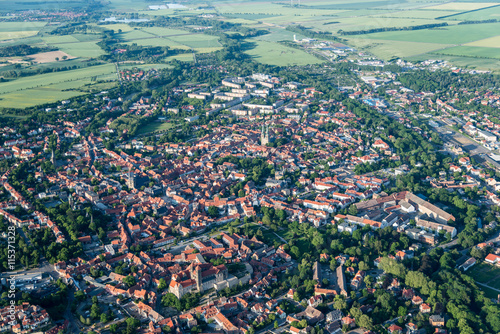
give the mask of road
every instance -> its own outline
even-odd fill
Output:
[[[25,269],[12,272],[8,272],[2,273],[0,274],[0,278],[6,278],[17,275],[21,275],[30,273],[34,273],[38,272],[47,273],[55,272],[55,270],[54,266],[50,264],[46,261],[43,261],[41,264],[42,266],[38,268],[29,269],[27,270]]]

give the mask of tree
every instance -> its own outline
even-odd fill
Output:
[[[213,217],[215,217],[213,218],[218,217],[219,213],[219,212],[218,208],[214,206],[210,206],[208,210],[208,212],[209,216]]]
[[[333,305],[333,307],[337,310],[346,310],[348,305],[347,306],[347,302],[343,299],[341,298],[337,298],[339,299],[336,299]]]
[[[278,322],[279,321],[275,320],[274,325],[274,329],[277,329],[279,326]]]
[[[366,328],[366,329],[371,330],[373,326],[373,322],[371,318],[367,315],[366,314],[362,314],[357,320],[356,318],[356,323],[357,323],[359,327]]]
[[[350,215],[356,216],[358,214],[358,210],[356,206],[357,205],[352,204],[349,208],[348,212],[349,212]]]
[[[105,323],[109,321],[108,318],[107,314],[106,313],[102,313],[100,317],[100,321],[103,323]]]
[[[238,197],[245,197],[245,195],[246,195],[244,190],[242,189],[238,191]]]
[[[98,305],[96,304],[92,304],[91,308],[90,317],[93,319],[95,319],[99,317],[100,309]]]
[[[126,285],[127,284],[128,287],[131,287],[136,284],[136,281],[134,277],[130,275],[129,275],[127,276],[123,279],[123,281]]]
[[[167,286],[166,280],[164,278],[160,278],[158,286],[158,290],[161,291],[163,291]]]

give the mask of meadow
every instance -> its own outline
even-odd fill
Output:
[[[500,59],[500,50],[497,48],[478,47],[468,46],[458,46],[444,49],[437,51],[432,52],[438,54],[456,56],[471,57]]]
[[[172,123],[160,122],[152,122],[142,127],[137,131],[137,135],[145,134],[157,131],[160,131],[167,130],[173,127]]]
[[[78,90],[80,87],[97,82],[99,80],[117,80],[114,64],[106,64],[86,68],[68,71],[44,74],[34,76],[24,77],[11,81],[0,83],[0,107],[21,108],[52,102],[84,94],[84,92]]]
[[[281,66],[315,64],[323,62],[323,61],[310,54],[298,49],[287,47],[281,44],[257,40],[253,40],[255,47],[245,52],[257,61],[265,64]]]

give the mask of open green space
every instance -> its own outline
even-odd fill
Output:
[[[29,21],[14,21],[12,22],[0,22],[0,31],[3,32],[8,32],[29,31],[38,31],[47,24],[45,23],[47,22]]]
[[[144,27],[146,28],[141,28],[141,30],[147,33],[152,34],[158,36],[166,36],[183,35],[187,35],[192,33],[186,30],[160,27]]]
[[[270,42],[257,40],[253,39],[251,42],[256,45],[255,47],[244,52],[249,55],[257,61],[265,64],[281,66],[314,64],[323,62],[323,61],[304,51],[279,44]]]
[[[18,0],[14,1],[1,1],[0,12],[3,13],[11,13],[17,11],[42,10],[47,10],[47,8],[57,8],[58,10],[62,10],[66,9],[69,10],[81,8],[87,5],[89,3],[85,0],[70,0],[72,1],[54,0],[36,1],[30,0]]]
[[[120,34],[120,38],[125,41],[131,41],[139,39],[156,37],[154,35],[141,30],[132,30],[130,31],[124,32]]]
[[[407,31],[394,31],[352,36],[350,38],[369,39],[390,40],[412,42],[447,44],[462,44],[499,35],[500,27],[500,23],[489,23],[487,24],[473,24],[448,26],[430,29]]]
[[[477,41],[471,42],[472,43],[467,43],[466,46],[484,47],[491,48],[500,48],[500,35],[493,37]]]
[[[31,89],[27,89],[22,91],[18,91],[0,95],[0,107],[11,108],[23,108],[55,102],[61,100],[68,99],[85,93],[77,91],[63,91],[53,88],[50,86]]]
[[[186,62],[194,61],[193,54],[191,53],[187,53],[183,54],[179,54],[167,57],[163,60],[168,61],[176,60],[181,61],[188,61]]]
[[[494,6],[496,7],[489,7],[477,10],[471,11],[465,11],[457,13],[458,14],[447,18],[448,19],[464,21],[484,20],[493,19],[499,19],[500,13],[500,6]],[[491,6],[497,5],[495,3],[490,3]]]
[[[487,283],[497,277],[500,284],[500,268],[494,266],[486,263],[480,263],[469,269],[466,273],[474,279],[475,281],[493,286],[492,283]]]
[[[167,130],[173,127],[172,123],[162,122],[152,122],[138,129],[137,134],[138,135],[150,133],[152,132],[159,131]]]
[[[359,38],[353,38],[348,40],[350,44],[359,49],[373,54],[382,59],[387,60],[395,57],[404,58],[415,55],[422,54],[447,47],[449,45],[443,44],[409,42],[405,41],[383,40],[374,40]]]
[[[93,58],[97,58],[105,53],[95,42],[75,42],[77,43],[72,43],[52,44],[52,46],[56,47],[62,51],[67,53],[75,57]]]
[[[212,48],[221,46],[218,41],[218,37],[209,35],[201,34],[193,34],[191,35],[179,36],[175,36],[169,37],[169,39],[187,46],[193,48]]]
[[[500,59],[500,50],[497,48],[478,47],[468,46],[458,46],[439,50],[432,53],[439,54],[455,56],[473,57],[482,58],[487,58]]]
[[[486,297],[491,299],[495,299],[496,300],[498,296],[499,292],[490,288],[482,286],[479,286],[480,290],[482,290],[485,294]]]
[[[52,73],[42,74],[34,76],[24,77],[11,81],[0,83],[0,94],[10,93],[27,89],[41,87],[52,84],[57,84],[63,82],[69,82],[87,78],[91,78],[115,72],[115,68],[114,64],[105,64],[107,65],[102,65],[67,71]]]

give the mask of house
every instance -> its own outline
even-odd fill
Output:
[[[423,303],[423,299],[419,296],[413,296],[412,300],[412,304],[418,306],[422,304]]]
[[[350,328],[356,327],[355,320],[352,316],[348,315],[345,317],[343,317],[341,321],[343,326],[346,325]]]
[[[471,257],[461,265],[457,268],[464,270],[462,271],[466,271],[470,268],[476,264],[476,259],[472,257]]]
[[[486,255],[485,262],[486,262],[490,264],[496,265],[500,265],[500,256],[490,253],[487,257]]]
[[[407,332],[408,334],[412,334],[417,333],[418,329],[417,325],[414,325],[416,324],[410,322],[406,324]]]
[[[431,326],[437,327],[441,327],[445,325],[445,322],[444,317],[443,317],[439,315],[431,315],[429,318],[429,322]]]
[[[430,313],[431,311],[431,307],[426,303],[422,303],[419,308],[420,312],[423,313]]]
[[[389,333],[394,334],[401,334],[403,329],[400,326],[393,324],[392,325],[387,328],[389,329],[387,329]]]
[[[334,322],[342,320],[343,316],[342,312],[339,310],[335,310],[330,312],[326,315],[326,321],[329,322]]]

